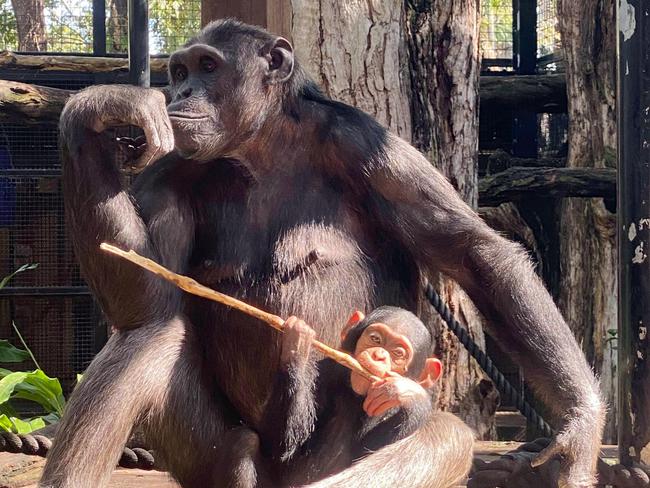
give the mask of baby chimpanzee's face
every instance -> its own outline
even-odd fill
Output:
[[[403,375],[407,375],[409,366],[412,361],[414,354],[412,343],[405,335],[395,332],[392,328],[385,324],[378,322],[370,325],[365,329],[357,341],[354,356],[361,365],[371,373],[380,378],[384,377],[390,371]],[[370,385],[370,381],[354,373],[351,376],[351,387],[358,395],[365,395]],[[411,372],[416,374],[419,372]]]

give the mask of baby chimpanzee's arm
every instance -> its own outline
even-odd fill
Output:
[[[409,378],[403,377],[393,373],[389,373],[389,377],[373,383],[369,389],[363,405],[364,410],[368,416],[361,434],[359,447],[362,451],[375,450],[411,435],[431,419],[433,412],[431,394],[415,381]]]

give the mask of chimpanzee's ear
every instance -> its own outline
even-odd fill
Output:
[[[364,313],[358,310],[353,312],[345,326],[341,332],[341,341],[343,342],[351,329],[357,324],[365,318]]]
[[[435,358],[430,358],[426,359],[425,364],[420,377],[419,383],[423,388],[428,389],[432,388],[435,383],[439,378],[441,376],[443,367],[442,363],[439,359]]]
[[[269,84],[284,82],[291,76],[294,65],[293,49],[290,42],[280,36],[273,41],[265,45],[263,49],[263,54],[268,63],[268,71],[266,76],[266,80]]]

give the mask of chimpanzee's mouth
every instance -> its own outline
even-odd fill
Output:
[[[168,114],[169,118],[185,119],[194,120],[203,120],[208,118],[208,116],[204,114],[197,113],[179,112],[169,112]]]

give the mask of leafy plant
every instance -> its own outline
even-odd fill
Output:
[[[22,371],[14,372],[0,367],[0,429],[20,434],[26,434],[43,427],[60,419],[65,404],[65,400],[59,380],[48,376],[41,369],[32,352],[27,345],[15,324],[11,323],[24,349],[19,349],[6,340],[0,340],[0,364],[21,363],[30,359],[38,369],[28,372]],[[45,414],[26,419],[19,418],[13,404],[16,400],[26,400],[38,404],[43,410]],[[36,268],[36,264],[26,264],[4,278],[0,282],[0,289],[6,286],[9,281],[17,274]]]

